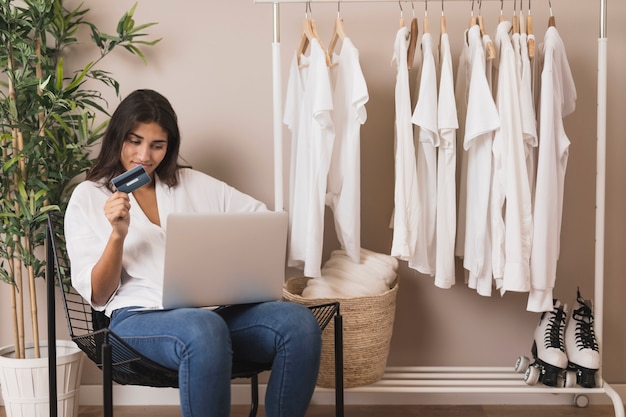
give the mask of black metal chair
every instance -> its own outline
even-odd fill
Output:
[[[113,417],[112,383],[157,387],[169,387],[178,388],[178,370],[169,369],[143,356],[108,328],[108,318],[103,313],[95,311],[74,289],[69,282],[69,262],[66,254],[61,214],[52,212],[48,217],[46,232],[46,264],[48,303],[48,340],[56,340],[54,282],[62,289],[61,297],[71,338],[86,355],[92,361],[103,371],[103,404],[105,417]],[[336,416],[343,417],[343,379],[342,324],[338,301],[325,304],[309,307],[323,330],[334,316],[335,321],[336,377]],[[258,374],[271,369],[271,363],[257,363],[233,361],[232,378],[249,378],[251,385],[251,404],[249,417],[256,416],[259,403]],[[50,417],[57,417],[56,398],[56,350],[54,342],[49,344]]]

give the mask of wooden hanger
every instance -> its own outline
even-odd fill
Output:
[[[326,61],[328,65],[330,62],[328,53],[321,40],[317,32],[315,22],[311,17],[310,5],[307,1],[307,11],[305,19],[303,21],[303,25],[301,38],[298,46],[296,52],[299,66],[303,66],[300,62],[301,56],[305,54],[311,40],[316,39],[322,48],[326,56]]]
[[[405,22],[403,14],[403,10],[402,6],[401,1],[398,1],[399,6],[400,8],[400,12],[399,27],[401,28],[405,27]]]
[[[530,0],[529,1],[529,5],[527,19],[527,23],[526,27],[528,38],[527,42],[528,48],[528,54],[530,59],[533,59],[535,55],[535,40],[533,34],[533,25],[531,11]]]
[[[495,45],[494,47],[493,41],[489,40],[486,46],[486,56],[487,60],[491,60],[495,59],[496,55]],[[486,31],[484,27],[484,20],[481,12],[482,0],[479,0],[479,13],[477,18],[477,22],[480,28],[481,36],[486,36]]]
[[[515,33],[519,33],[519,22],[517,14],[517,0],[514,0],[513,5],[514,3],[514,8],[512,20],[512,32]]]
[[[313,39],[313,35],[311,27],[311,23],[309,18],[305,18],[303,21],[302,30],[300,41],[296,50],[298,61],[300,61],[300,57],[305,53],[309,45],[311,39]]]
[[[329,44],[328,51],[328,55],[331,60],[336,46],[338,41],[340,40],[342,41],[347,38],[344,26],[343,19],[338,14],[337,18],[336,18],[332,36]]]
[[[523,15],[522,9],[520,8],[518,20],[518,33],[526,33],[525,22]]]
[[[411,71],[414,60],[417,42],[418,34],[418,22],[417,18],[413,17],[411,21],[410,28],[410,34],[408,47],[407,54],[407,65],[409,70]]]
[[[446,33],[447,33],[447,27],[445,14],[444,9],[444,0],[440,0],[442,1],[442,10],[440,21],[440,35]]]
[[[505,17],[504,19],[503,7],[504,9],[504,0],[500,0],[501,4],[500,10],[500,14],[498,22],[500,23],[504,21]]]
[[[327,66],[330,66],[331,62],[330,57],[327,50],[318,34],[317,30],[316,29],[316,25],[315,20],[311,19],[310,18],[311,23],[311,27],[314,37],[318,42],[324,53]]]
[[[424,33],[429,33],[429,27],[428,8],[428,0],[425,0],[425,6],[424,21],[423,19],[424,25]]]
[[[307,2],[305,6],[305,17],[303,21],[302,27],[302,31],[300,41],[296,50],[298,64],[300,64],[300,60],[301,56],[305,54],[310,42],[314,37],[311,23],[310,12],[310,4]]]
[[[470,18],[468,28],[469,29],[471,29],[471,27],[478,24],[477,18],[474,14],[474,0],[472,0]]]
[[[418,21],[415,15],[414,5],[412,1],[413,17],[410,24],[410,34],[408,47],[407,52],[407,64],[408,70],[411,70],[414,60],[417,43],[418,34],[419,30],[418,25]]]
[[[478,22],[476,17],[474,14],[474,0],[472,0],[471,10],[469,22],[468,26],[468,30],[466,33],[466,43],[468,43],[469,29],[471,29],[473,26],[478,24]]]
[[[550,15],[548,23],[549,28],[550,27],[554,27],[556,26],[555,19],[552,9],[551,0],[549,0],[549,5]]]
[[[442,4],[442,11],[440,19],[440,32],[438,50],[439,58],[441,61],[441,38],[443,34],[447,33],[447,27],[445,14],[444,9],[444,0],[441,0]]]

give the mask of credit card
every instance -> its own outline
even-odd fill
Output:
[[[130,170],[112,179],[111,182],[116,189],[121,192],[130,193],[144,185],[148,184],[151,180],[142,165],[138,165]]]

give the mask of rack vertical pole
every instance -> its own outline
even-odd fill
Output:
[[[280,38],[280,6],[278,2],[273,3],[273,20],[274,24],[273,31],[272,56],[273,92],[273,127],[274,149],[274,195],[275,199],[274,208],[275,211],[282,211],[284,207],[283,188],[283,155],[282,118],[282,86]]]
[[[595,230],[596,234],[595,247],[595,256],[594,321],[595,332],[599,343],[600,355],[602,359],[603,331],[604,280],[604,256],[605,234],[605,198],[606,163],[606,124],[607,92],[607,32],[606,28],[607,12],[607,0],[601,0],[600,9],[600,33],[598,42],[597,107],[597,143],[596,150],[597,154],[596,167],[596,219]]]

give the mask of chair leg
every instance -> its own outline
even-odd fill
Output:
[[[258,374],[254,374],[251,378],[251,405],[250,410],[249,417],[256,417],[258,409],[259,404],[258,383]]]
[[[102,355],[103,387],[103,399],[104,417],[113,417],[113,409],[112,386],[112,351],[111,344],[107,341],[104,342],[101,348]]]
[[[49,398],[49,417],[57,417],[58,413],[57,402],[57,381],[56,358],[56,327],[55,304],[55,287],[56,277],[54,272],[53,261],[54,256],[50,226],[46,227],[46,269],[47,309],[48,354]]]
[[[343,331],[342,316],[338,314],[334,318],[335,330],[335,399],[336,417],[344,417],[344,386],[343,384],[344,380],[343,371],[344,367],[343,360]]]

